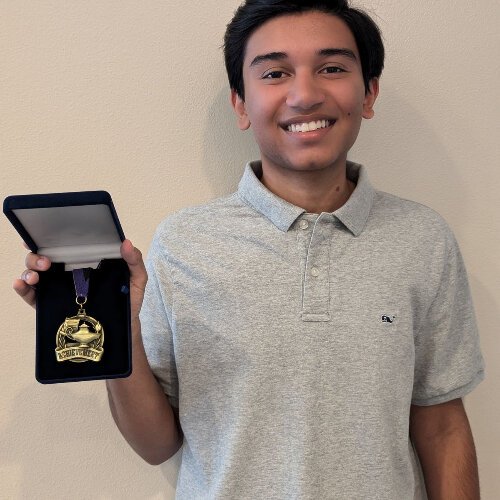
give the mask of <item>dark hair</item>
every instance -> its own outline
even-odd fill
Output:
[[[380,30],[368,14],[359,9],[350,7],[349,0],[246,0],[236,11],[233,18],[227,26],[224,38],[224,51],[225,63],[230,86],[244,100],[243,64],[248,39],[255,30],[268,20],[283,15],[314,11],[324,12],[340,18],[349,28],[355,39],[360,57],[365,90],[368,94],[370,80],[381,75],[384,64],[384,48]]]

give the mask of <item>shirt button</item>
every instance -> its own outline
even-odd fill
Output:
[[[320,274],[318,268],[314,267],[312,267],[311,270],[311,275],[314,277],[320,276],[318,275]]]
[[[307,220],[302,219],[299,223],[299,227],[304,230],[308,228],[309,224]]]

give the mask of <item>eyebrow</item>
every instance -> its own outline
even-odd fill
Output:
[[[355,53],[350,49],[344,48],[327,48],[325,49],[321,49],[318,53],[318,55],[323,56],[342,56],[350,59],[354,61],[358,61],[357,60]]]
[[[265,54],[256,56],[252,61],[250,64],[250,68],[257,65],[263,62],[270,61],[277,61],[285,59],[288,57],[286,53],[282,52],[273,52]]]
[[[324,49],[320,49],[317,53],[318,56],[326,57],[331,56],[342,56],[357,62],[356,54],[350,49],[344,48],[326,48]],[[283,60],[288,58],[288,55],[284,52],[271,52],[266,54],[258,55],[252,60],[249,66],[252,67],[258,65],[263,62],[270,61],[278,61]]]

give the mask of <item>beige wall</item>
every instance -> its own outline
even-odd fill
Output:
[[[257,155],[250,135],[238,132],[227,99],[228,91],[220,47],[223,30],[240,0],[208,0],[204,2],[180,2],[145,0],[48,0],[40,1],[0,0],[0,135],[1,195],[95,189],[110,190],[127,235],[146,252],[155,227],[165,215],[185,205],[194,204],[231,191],[236,186],[244,161]],[[482,336],[481,341],[487,365],[487,379],[465,400],[478,447],[483,498],[494,500],[500,489],[500,378],[500,297],[499,230],[500,152],[498,135],[500,66],[498,61],[500,9],[498,0],[466,1],[358,0],[376,13],[387,45],[387,62],[375,119],[366,123],[351,158],[367,164],[373,182],[381,189],[428,204],[443,214],[456,232],[468,269]],[[0,497],[12,499],[103,499],[172,498],[178,458],[160,467],[147,466],[126,446],[109,416],[103,382],[42,386],[34,380],[34,313],[11,292],[11,280],[23,270],[24,249],[4,217],[0,222],[0,312],[1,328],[0,399]]]

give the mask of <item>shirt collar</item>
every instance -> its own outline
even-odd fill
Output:
[[[245,202],[271,221],[277,228],[284,232],[288,231],[297,218],[306,212],[305,210],[290,203],[277,196],[266,188],[259,180],[262,174],[262,168],[260,160],[247,163],[238,188],[238,194]],[[357,237],[362,231],[368,218],[374,200],[374,190],[369,181],[365,168],[361,165],[347,161],[347,177],[357,184],[355,189],[346,203],[332,214],[349,230]]]
[[[259,180],[262,174],[262,167],[260,161],[254,161],[247,164],[242,178],[239,184],[238,192],[241,198],[248,204],[271,221],[277,227],[284,232],[288,231],[293,223],[305,210],[290,203],[277,196],[266,188]]]
[[[359,164],[353,162],[347,161],[347,175],[348,179],[356,183],[356,187],[351,195],[345,204],[332,214],[352,232],[354,236],[359,236],[363,230],[368,219],[373,203],[375,195],[375,191],[369,180],[366,168]]]

